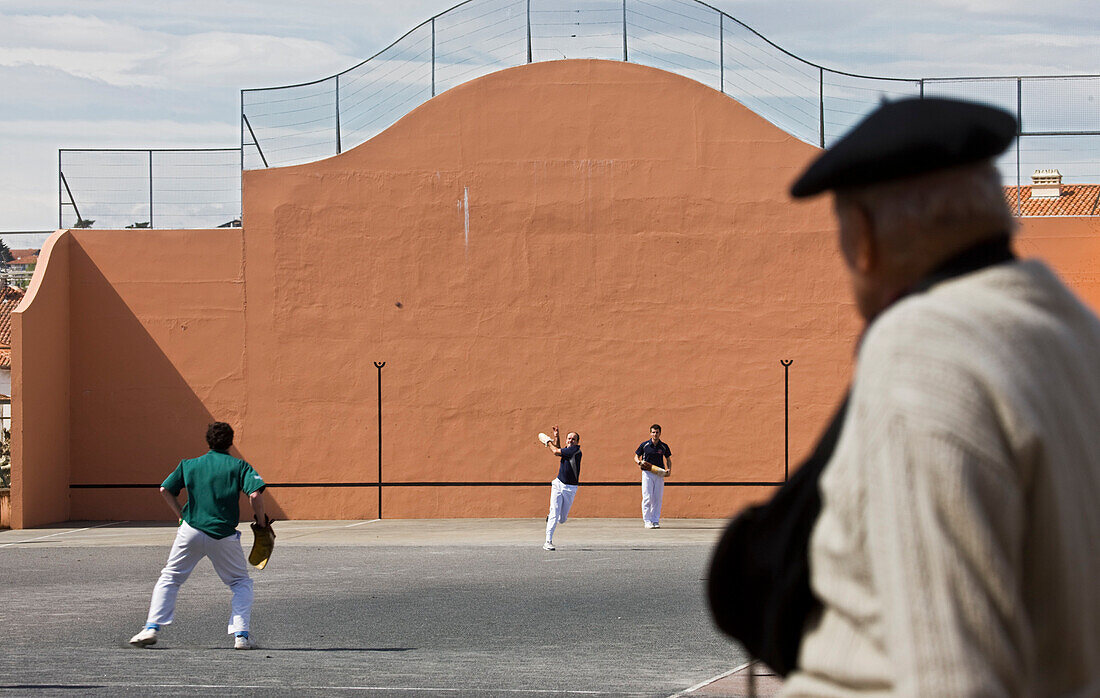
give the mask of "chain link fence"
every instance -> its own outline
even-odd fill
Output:
[[[735,18],[697,0],[467,0],[418,25],[372,57],[336,75],[309,83],[241,91],[241,148],[220,150],[60,151],[60,226],[135,227],[216,227],[240,220],[239,170],[302,164],[337,155],[370,139],[433,96],[482,75],[531,62],[576,58],[632,61],[679,74],[721,91],[800,140],[825,148],[884,100],[928,96],[957,97],[997,105],[1015,114],[1022,128],[1016,144],[997,161],[1006,185],[1026,186],[1036,169],[1059,169],[1065,183],[1100,183],[1100,76],[901,79],[858,75],[827,69],[786,51]]]
[[[88,149],[63,149],[59,151],[59,206],[58,227],[63,228],[165,228],[172,229],[228,227],[240,225],[241,199],[241,161],[239,148],[218,149],[112,150]]]
[[[368,60],[335,76],[308,84],[242,91],[242,148],[245,169],[304,163],[337,154],[378,134],[424,101],[451,87],[490,72],[531,62],[569,58],[597,58],[635,62],[683,75],[721,91],[803,141],[826,148],[884,100],[926,96],[952,96],[994,104],[1015,113],[1022,127],[1019,142],[998,163],[1006,182],[1024,186],[1035,169],[1060,169],[1065,182],[1100,182],[1100,76],[915,79],[880,78],[830,70],[789,53],[729,15],[696,0],[592,0],[584,3],[553,0],[468,0],[424,22]]]

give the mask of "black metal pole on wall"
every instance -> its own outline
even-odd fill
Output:
[[[377,392],[378,434],[378,518],[382,519],[382,485],[383,481],[382,474],[382,387],[381,374],[386,362],[379,362],[375,361],[374,364],[377,370]]]
[[[787,482],[789,475],[789,368],[794,360],[781,360],[780,363],[784,366],[785,380],[784,428],[785,430],[785,458],[784,481]]]
[[[622,18],[623,40],[623,62],[628,61],[627,28],[627,15],[626,0],[623,0],[622,7]]]
[[[526,19],[527,23],[526,27],[527,31],[527,63],[532,63],[532,44],[531,33],[530,0],[527,0],[526,7]]]

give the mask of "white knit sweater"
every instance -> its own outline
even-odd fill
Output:
[[[810,554],[812,586],[825,608],[809,625],[800,654],[800,670],[788,679],[782,695],[1035,696],[1100,696],[1100,322],[1041,262],[1026,261],[1003,264],[953,279],[896,303],[874,322],[861,345],[849,409],[837,449],[821,480],[822,512],[812,535]]]

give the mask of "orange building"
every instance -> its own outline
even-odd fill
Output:
[[[858,322],[835,245],[829,202],[792,203],[787,185],[818,152],[711,88],[666,72],[625,62],[580,60],[534,63],[476,79],[429,100],[377,137],[339,156],[304,165],[243,173],[243,228],[219,230],[60,230],[45,244],[28,296],[13,316],[15,430],[13,512],[15,527],[68,519],[164,519],[167,513],[154,489],[179,459],[201,453],[206,422],[224,419],[237,428],[236,452],[265,476],[277,518],[542,517],[557,465],[534,438],[552,425],[580,432],[585,458],[575,516],[639,516],[640,491],[632,451],[658,421],[677,458],[664,513],[672,517],[723,517],[768,494],[783,477],[788,442],[792,466],[806,452],[847,385]],[[1097,308],[1095,219],[1026,220],[1018,246],[1026,254],[1047,257]],[[785,370],[780,360],[793,360],[789,370],[789,438],[785,426]]]

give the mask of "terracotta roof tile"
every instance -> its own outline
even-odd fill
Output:
[[[1062,184],[1062,196],[1055,198],[1031,198],[1031,186],[1019,187],[1019,202],[1017,198],[1017,186],[1004,186],[1005,200],[1014,214],[1022,216],[1093,216],[1100,215],[1100,184]]]
[[[0,290],[0,349],[10,349],[11,343],[11,314],[25,295],[23,290],[11,286],[7,286]],[[0,356],[0,368],[10,368],[10,351],[8,351],[6,361]]]

